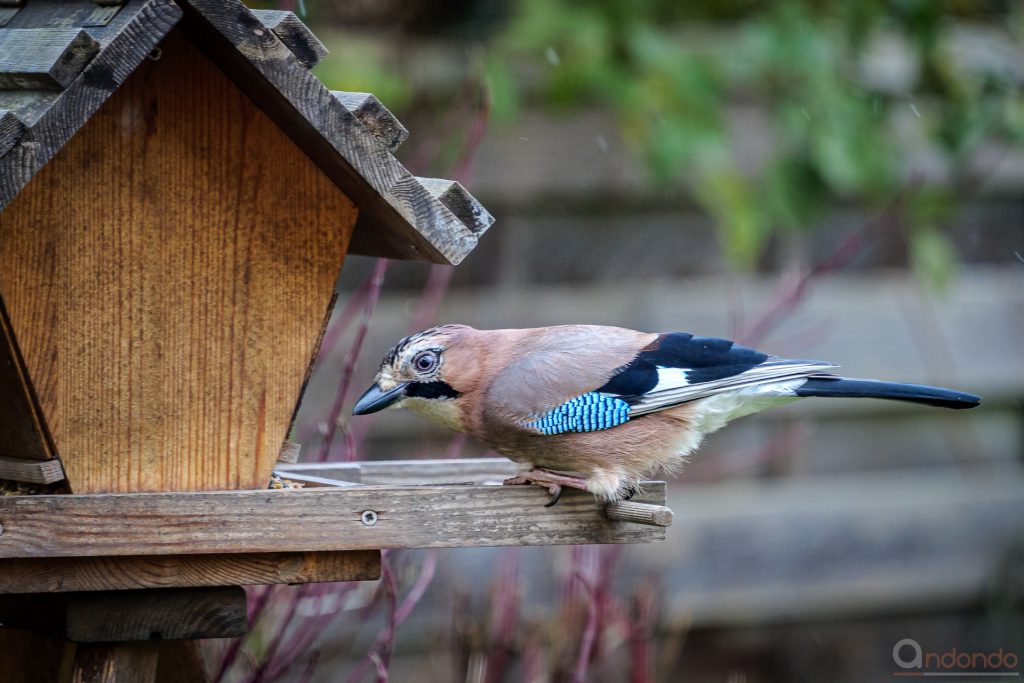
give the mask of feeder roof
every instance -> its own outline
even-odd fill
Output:
[[[237,0],[0,0],[0,211],[7,206],[39,169],[43,168],[145,59],[158,57],[159,43],[178,25],[359,207],[359,218],[350,247],[352,253],[457,264],[472,250],[481,234],[494,222],[492,217],[458,182],[415,177],[391,154],[408,134],[402,126],[370,93],[331,92],[310,70],[327,50],[291,11],[251,11]]]

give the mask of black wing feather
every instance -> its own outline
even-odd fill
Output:
[[[619,396],[641,396],[652,390],[658,383],[657,367],[686,369],[687,382],[693,384],[714,381],[737,375],[761,364],[770,359],[769,355],[724,339],[695,336],[689,333],[676,332],[662,334],[630,363],[624,366],[598,391]]]

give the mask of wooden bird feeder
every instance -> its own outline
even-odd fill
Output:
[[[288,466],[286,476],[308,483],[304,490],[267,490],[278,462],[331,305],[334,282],[347,253],[458,264],[493,220],[458,182],[413,177],[391,154],[408,133],[371,94],[331,92],[309,71],[326,49],[290,11],[249,11],[237,0],[0,0],[0,479],[60,488],[43,494],[0,497],[0,624],[0,641],[5,679],[78,680],[198,680],[201,664],[186,639],[240,635],[246,628],[243,585],[376,579],[382,548],[644,542],[664,538],[664,484],[650,482],[642,499],[606,510],[585,494],[570,492],[552,509],[540,488],[495,486],[512,465],[503,459]]]

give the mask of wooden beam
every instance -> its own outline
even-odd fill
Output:
[[[0,559],[0,594],[75,592],[155,588],[317,583],[321,582],[377,580],[380,576],[380,552],[376,550],[291,552],[257,554],[149,556],[133,557],[97,557]]]
[[[309,28],[293,12],[285,10],[252,10],[253,14],[268,28],[274,33],[277,37],[295,56],[306,68],[313,68],[322,58],[328,54],[328,50]]]
[[[0,479],[41,484],[50,484],[63,480],[65,476],[60,461],[56,460],[30,460],[0,456]]]
[[[126,494],[49,495],[0,498],[0,557],[51,557],[275,552],[317,550],[625,543],[640,543],[665,539],[665,528],[607,520],[603,506],[588,493],[568,490],[557,505],[547,509],[548,494],[536,486],[369,486],[315,489]],[[664,504],[665,482],[646,482],[637,502]]]
[[[82,29],[35,28],[31,29],[0,29],[0,90],[61,90],[67,88],[99,51],[101,44]]]
[[[246,595],[240,586],[224,587],[186,588],[28,595],[11,595],[0,597],[0,623],[8,627],[23,628],[56,636],[75,642],[102,642],[234,637],[244,635],[247,629]]]
[[[409,134],[407,130],[388,108],[383,105],[372,93],[332,91],[334,98],[340,102],[379,140],[393,152],[406,140]]]

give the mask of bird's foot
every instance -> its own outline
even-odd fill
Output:
[[[531,470],[523,472],[517,476],[505,480],[503,485],[517,485],[532,484],[544,487],[550,492],[551,498],[545,507],[551,507],[558,502],[565,486],[582,490],[587,490],[587,483],[585,479],[536,468]]]

